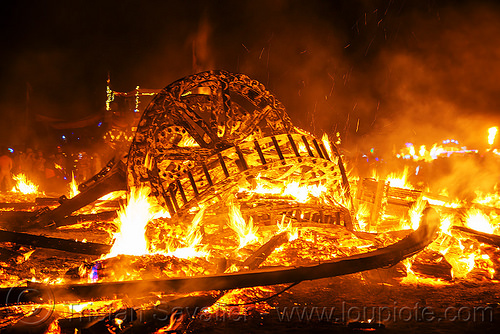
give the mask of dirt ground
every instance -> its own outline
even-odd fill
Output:
[[[214,333],[237,332],[273,333],[277,332],[298,333],[350,333],[354,332],[409,333],[498,333],[500,329],[500,309],[499,305],[500,295],[499,283],[491,282],[483,282],[473,283],[465,281],[456,281],[451,284],[441,286],[417,285],[402,285],[397,280],[383,281],[376,279],[384,275],[383,270],[375,270],[368,272],[339,277],[303,282],[268,302],[275,307],[266,314],[254,314],[246,317],[219,319],[203,323],[204,318],[191,325],[192,332],[203,332]]]

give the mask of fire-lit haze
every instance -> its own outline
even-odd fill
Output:
[[[262,82],[282,100],[297,125],[315,132],[340,132],[344,145],[366,151],[374,147],[387,156],[394,146],[415,141],[427,146],[451,136],[470,146],[485,146],[474,129],[484,133],[498,117],[498,49],[500,34],[498,7],[491,2],[454,2],[358,1],[338,2],[316,1],[301,2],[267,1],[209,3],[194,1],[184,4],[170,1],[149,3],[104,1],[97,8],[81,2],[24,5],[15,1],[2,10],[2,81],[0,91],[0,111],[3,116],[1,139],[19,142],[34,134],[11,130],[31,125],[39,128],[35,134],[43,135],[45,131],[39,121],[44,117],[65,120],[76,120],[103,112],[105,97],[105,80],[109,72],[114,90],[129,91],[137,87],[160,88],[181,77],[200,70],[221,69],[244,73]]]
[[[166,1],[131,1],[103,1],[97,6],[78,1],[61,4],[38,2],[28,5],[14,0],[0,12],[2,51],[0,55],[0,146],[13,147],[17,158],[18,148],[79,153],[68,158],[76,171],[91,163],[95,170],[64,177],[66,197],[43,191],[47,185],[42,173],[16,173],[10,191],[0,192],[5,217],[17,217],[19,208],[27,208],[16,223],[25,221],[72,241],[80,248],[106,250],[89,260],[68,257],[62,266],[53,255],[43,263],[38,246],[17,248],[5,257],[25,266],[18,270],[12,262],[0,271],[4,287],[18,287],[20,281],[111,286],[118,281],[188,280],[195,276],[222,276],[229,281],[265,268],[270,273],[296,268],[305,273],[353,257],[352,271],[366,293],[392,301],[401,285],[448,285],[457,289],[485,283],[496,288],[500,278],[500,155],[499,146],[500,6],[488,1],[333,1]],[[160,89],[183,77],[213,68],[243,74],[261,83],[284,104],[291,119],[289,128],[270,111],[280,104],[270,103],[253,119],[265,101],[255,82],[248,86],[235,83],[229,96],[192,80],[193,87],[176,96],[176,86],[153,109],[138,127],[129,125],[140,118],[139,88]],[[275,307],[265,297],[278,298],[336,292],[334,285],[302,294],[286,290],[276,287],[254,287],[221,292],[200,314],[229,313],[224,307],[256,304],[253,313],[261,315]],[[107,310],[131,309],[168,303],[160,291],[152,290],[146,302],[125,298]],[[203,118],[214,124],[222,119],[232,126],[218,126],[208,148],[193,132]],[[136,91],[130,115],[106,108],[116,95]],[[372,294],[370,273],[360,265],[370,260],[367,268],[377,267],[381,257],[395,262],[376,273],[376,290],[389,289],[391,296]],[[59,205],[100,198],[57,221],[58,215],[43,216]],[[125,140],[124,148],[108,147],[100,131],[107,127],[134,141],[132,148]],[[157,332],[169,332],[181,325],[172,316],[171,324],[158,325]],[[120,191],[96,197],[108,180]],[[237,137],[249,120],[259,120],[258,126]],[[96,305],[77,304],[77,309],[104,310],[95,297]],[[105,147],[117,159],[97,161]],[[177,103],[190,112],[177,116]],[[288,300],[295,305],[307,305],[308,300]],[[309,276],[297,276],[296,281],[309,281]],[[235,104],[219,103],[228,96]],[[457,295],[453,303],[460,304],[464,297]],[[336,276],[334,272],[310,277]],[[81,129],[85,135],[69,137]],[[371,250],[374,260],[363,257]],[[234,288],[252,284],[236,282]],[[64,308],[57,317],[70,313]]]

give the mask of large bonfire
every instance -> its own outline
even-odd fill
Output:
[[[52,303],[52,312],[40,322],[50,331],[82,330],[82,325],[62,321],[76,317],[95,317],[114,314],[100,324],[114,333],[136,326],[137,313],[156,314],[155,307],[181,297],[201,303],[202,296],[205,308],[197,314],[171,313],[166,320],[140,323],[150,332],[169,332],[186,326],[187,322],[208,315],[265,313],[274,308],[270,299],[289,287],[279,284],[261,286],[247,282],[239,284],[248,288],[229,290],[215,288],[194,292],[152,290],[145,294],[143,285],[137,297],[132,290],[100,295],[102,287],[117,286],[110,283],[166,280],[173,285],[176,280],[215,276],[227,279],[261,268],[276,272],[284,268],[309,268],[352,256],[356,259],[394,244],[410,240],[425,227],[421,226],[430,207],[440,214],[439,231],[427,248],[395,266],[391,279],[402,285],[451,285],[466,281],[497,282],[500,250],[500,220],[497,213],[500,209],[497,193],[478,193],[473,202],[447,196],[447,189],[431,189],[424,183],[413,185],[412,181],[422,168],[419,164],[460,155],[489,153],[496,157],[497,153],[492,147],[496,127],[488,132],[489,149],[487,153],[468,149],[450,141],[431,147],[407,145],[396,156],[407,165],[402,170],[383,176],[375,168],[369,177],[346,172],[357,170],[353,159],[340,153],[338,142],[334,143],[326,135],[320,140],[302,130],[287,125],[288,119],[278,110],[270,117],[270,109],[280,107],[277,101],[263,107],[269,93],[252,81],[252,94],[239,96],[257,98],[259,107],[275,122],[272,135],[266,136],[265,116],[259,115],[259,124],[251,127],[241,106],[235,107],[239,122],[216,125],[216,137],[201,125],[196,131],[207,133],[194,135],[175,126],[163,126],[157,140],[146,135],[155,120],[145,118],[133,143],[128,167],[129,177],[128,192],[102,197],[59,221],[53,218],[51,235],[76,240],[80,248],[85,242],[90,247],[107,246],[106,251],[93,256],[66,258],[62,263],[48,261],[49,256],[35,255],[39,248],[3,243],[2,247],[16,254],[2,262],[2,287],[11,288],[29,282],[30,286],[50,285],[56,291],[68,286],[82,299],[77,301],[70,294],[47,300],[37,295],[44,303]],[[13,303],[7,299],[2,310],[8,321],[3,326],[25,322],[40,305]],[[211,91],[220,87],[190,87],[188,82],[182,97],[184,105],[203,107]],[[8,202],[15,193],[18,201],[30,202],[33,198],[18,193],[41,195],[35,186],[19,175],[12,193],[5,195],[3,202]],[[223,73],[219,75],[244,87],[248,79]],[[134,312],[135,318],[119,317],[117,311]],[[149,111],[157,117],[160,103],[153,103]],[[177,89],[175,85],[158,96],[163,98]],[[71,199],[81,197],[73,184]],[[111,212],[106,219],[85,220],[86,216],[103,217]],[[48,209],[57,212],[59,202],[53,202]],[[142,151],[145,141],[152,147],[148,152]],[[246,137],[234,135],[237,131],[248,132]],[[75,216],[73,223],[62,222]],[[237,143],[232,146],[228,144],[230,138]],[[185,127],[196,126],[186,121]]]

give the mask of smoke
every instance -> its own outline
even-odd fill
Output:
[[[485,193],[494,193],[500,176],[498,158],[492,155],[487,154],[485,155],[472,155],[465,157],[452,157],[444,159],[439,159],[427,166],[427,181],[431,192],[436,194],[445,189],[450,197],[450,198],[471,201],[476,197],[476,190]]]
[[[409,141],[428,145],[451,137],[472,148],[484,149],[486,145],[487,128],[496,124],[500,121],[498,112],[500,103],[497,97],[499,89],[497,78],[500,73],[500,64],[497,60],[500,52],[500,15],[496,6],[481,4],[473,5],[440,8],[434,15],[424,15],[414,12],[401,16],[400,20],[404,22],[394,43],[380,51],[373,64],[373,71],[366,75],[371,85],[372,94],[380,97],[379,117],[373,128],[363,137],[363,141],[373,141],[374,145],[388,143],[400,145]],[[401,35],[412,38],[405,38],[401,41]]]
[[[32,86],[31,109],[40,113],[74,119],[104,110],[105,82],[109,70],[113,89],[129,92],[138,85],[144,88],[161,88],[176,80],[199,70],[218,69],[244,73],[260,81],[283,102],[296,125],[318,134],[340,132],[345,147],[353,151],[364,151],[373,147],[385,153],[409,141],[428,145],[452,137],[471,147],[484,143],[487,128],[498,123],[498,92],[500,17],[498,6],[488,2],[446,2],[422,1],[414,3],[401,0],[336,2],[324,1],[295,2],[275,0],[245,2],[223,1],[212,3],[194,1],[184,5],[166,1],[142,3],[133,1],[117,4],[105,0],[98,9],[82,4],[55,7],[48,5],[26,11],[19,6],[17,13],[28,13],[22,16],[6,11],[6,20],[20,39],[7,45],[7,84],[2,91],[2,104],[11,107],[13,116],[24,111],[26,82]],[[40,13],[49,17],[53,11],[59,17],[49,22]],[[22,20],[7,19],[7,14]]]
[[[390,155],[394,146],[401,147],[406,142],[430,145],[451,137],[472,148],[484,149],[487,128],[499,123],[498,111],[499,107],[497,78],[500,71],[500,65],[497,61],[500,50],[500,13],[495,5],[482,2],[472,4],[468,2],[450,6],[426,2],[411,5],[404,2],[380,2],[376,5],[362,1],[351,3],[347,6],[311,2],[308,6],[276,1],[267,4],[260,2],[248,4],[234,13],[226,25],[221,24],[219,16],[211,12],[212,36],[212,56],[219,67],[248,74],[262,82],[284,102],[295,124],[314,132],[340,132],[345,145],[353,149],[368,150],[372,147]],[[237,54],[237,64],[230,64],[229,55],[233,60]]]

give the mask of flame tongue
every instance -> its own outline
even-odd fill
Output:
[[[467,212],[465,217],[467,226],[472,229],[489,234],[493,234],[495,229],[493,225],[489,222],[489,217],[480,210],[474,208],[470,208]]]
[[[497,135],[498,129],[498,127],[492,127],[488,129],[488,143],[490,146],[494,144],[496,135]]]
[[[12,176],[14,177],[13,178],[16,182],[16,184],[12,190],[13,192],[17,192],[18,191],[24,194],[36,194],[38,191],[39,186],[35,184],[29,180],[25,174],[21,173],[17,175]]]
[[[209,255],[205,248],[201,244],[203,237],[202,233],[199,230],[202,220],[204,216],[205,208],[201,208],[195,216],[192,221],[190,226],[188,227],[187,234],[184,239],[186,247],[180,247],[173,250],[169,250],[167,254],[173,256],[186,259],[196,257],[205,257]]]
[[[236,232],[239,238],[239,244],[238,249],[245,247],[245,246],[258,240],[256,233],[257,229],[254,228],[252,218],[249,219],[248,225],[243,217],[241,212],[239,208],[235,205],[231,204],[229,208],[229,227],[235,232]]]
[[[78,189],[78,185],[75,178],[73,172],[72,174],[72,178],[71,180],[69,194],[70,192],[70,198],[72,198],[79,194],[80,192]]]
[[[391,187],[394,187],[406,189],[413,189],[412,185],[410,184],[408,180],[409,174],[409,169],[406,165],[403,172],[399,174],[396,173],[392,173],[388,176],[386,181],[388,182]]]
[[[150,192],[149,188],[144,187],[131,189],[130,197],[126,206],[121,208],[118,213],[119,232],[115,234],[115,241],[110,252],[106,257],[112,257],[120,254],[127,255],[142,255],[148,253],[148,244],[145,237],[145,231],[147,223],[154,218],[157,212],[154,210],[154,206],[149,197]]]

